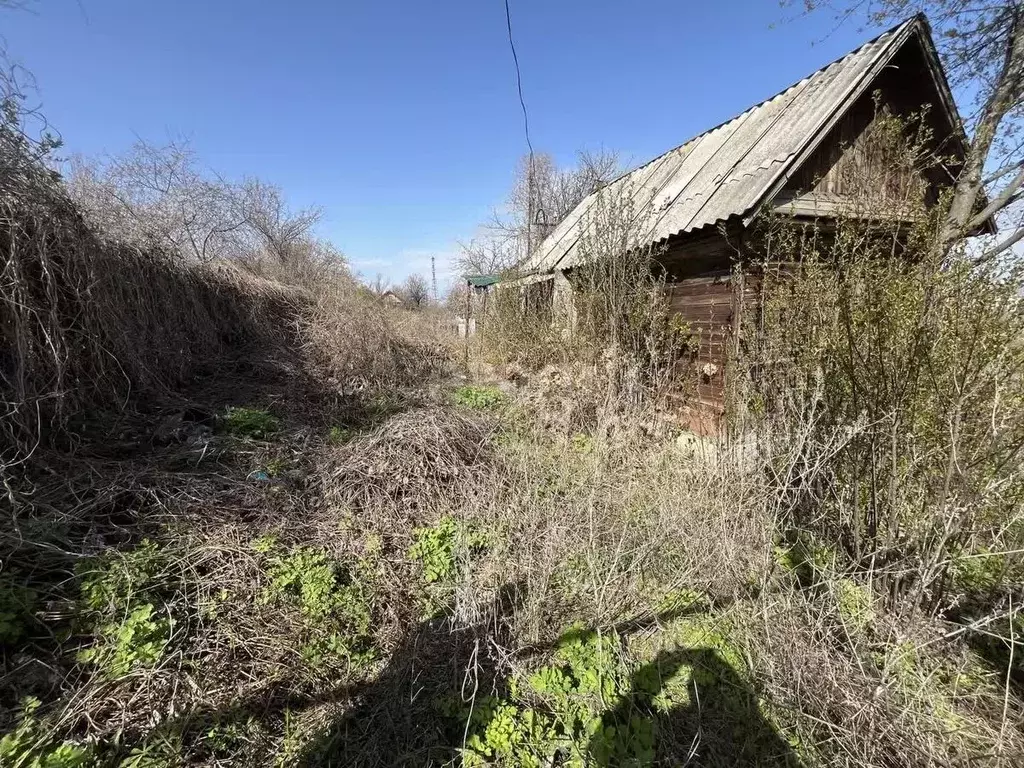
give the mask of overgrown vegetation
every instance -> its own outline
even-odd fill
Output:
[[[496,290],[482,333],[481,355],[507,375],[533,377],[540,370],[542,385],[545,367],[557,369],[554,387],[542,387],[540,397],[563,401],[545,403],[545,411],[563,410],[563,428],[610,429],[628,412],[628,421],[644,420],[665,407],[667,397],[689,387],[687,354],[692,343],[687,327],[670,313],[656,248],[649,243],[646,220],[637,211],[638,196],[625,178],[595,193],[597,197],[579,225],[578,257],[570,273],[519,285],[514,269]]]
[[[422,311],[413,316],[352,288],[344,274],[310,291],[162,253],[95,233],[8,118],[0,146],[19,175],[4,176],[3,389],[0,466],[6,527],[0,530],[0,760],[5,766],[340,765],[652,766],[657,765],[1017,765],[1024,754],[1022,504],[1022,275],[1014,258],[973,261],[935,247],[936,219],[924,209],[913,227],[852,211],[827,227],[765,220],[762,254],[737,267],[762,284],[763,312],[746,317],[729,434],[693,446],[664,415],[668,396],[685,386],[688,333],[667,311],[654,253],[613,189],[588,223],[569,306],[552,298],[552,316],[503,289],[481,353],[522,386],[452,382],[451,340]],[[894,166],[924,162],[915,150],[928,137],[884,120]],[[571,332],[551,320],[562,310],[576,319]]]
[[[457,388],[454,393],[454,399],[457,404],[476,409],[487,409],[495,407],[501,404],[505,398],[502,392],[495,387],[467,385]]]

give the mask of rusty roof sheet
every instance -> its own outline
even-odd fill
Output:
[[[693,231],[753,211],[806,147],[828,130],[851,103],[860,96],[915,29],[928,35],[926,21],[917,15],[760,104],[631,171],[582,201],[548,236],[524,267],[531,272],[570,268],[577,263],[582,223],[591,220],[587,215],[602,194],[613,200],[624,194],[630,201],[630,208],[649,242],[657,243],[677,234]]]

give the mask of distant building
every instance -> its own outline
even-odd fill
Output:
[[[381,294],[380,299],[386,304],[393,306],[400,305],[404,303],[402,298],[392,290],[390,289]]]
[[[471,336],[477,332],[477,318],[484,318],[487,312],[487,305],[492,289],[500,280],[499,275],[471,275],[466,277],[465,305],[457,311],[458,332],[460,337]]]

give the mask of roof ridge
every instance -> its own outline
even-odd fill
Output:
[[[771,96],[620,175],[584,198],[548,235],[525,263],[529,270],[551,271],[571,262],[581,234],[579,221],[607,189],[637,187],[633,197],[649,190],[651,199],[640,203],[635,216],[649,217],[654,242],[755,210],[777,184],[783,183],[792,165],[816,145],[854,98],[858,98],[892,57],[912,39],[931,40],[926,17],[919,13],[884,31]],[[742,195],[734,190],[749,187]]]
[[[833,66],[859,53],[865,48],[878,42],[887,35],[894,35],[905,26],[909,26],[916,22],[922,22],[927,25],[927,19],[924,13],[919,12],[877,35],[871,39],[815,70],[772,95],[758,102],[751,105],[716,125],[690,137],[685,141],[663,152],[646,162],[629,169],[600,187],[603,189],[646,167],[696,140],[717,130],[740,118],[746,113],[765,105]]]

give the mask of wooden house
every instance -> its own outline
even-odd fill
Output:
[[[739,309],[744,306],[743,287],[732,276],[732,264],[743,255],[754,217],[767,208],[800,219],[826,219],[855,195],[885,195],[885,189],[859,189],[856,179],[873,178],[870,173],[849,174],[850,167],[879,161],[864,150],[865,139],[883,107],[896,116],[920,111],[927,105],[927,120],[934,139],[953,158],[965,156],[965,134],[924,15],[915,16],[765,101],[635,169],[582,201],[545,239],[528,260],[521,283],[532,295],[545,298],[570,289],[572,270],[581,260],[581,229],[602,194],[626,194],[630,199],[630,213],[642,222],[645,240],[657,247],[658,261],[665,273],[672,308],[699,334],[697,406],[709,416],[721,415],[725,406],[727,360]],[[946,184],[960,169],[947,167]],[[926,179],[927,184],[942,184],[942,179]]]

